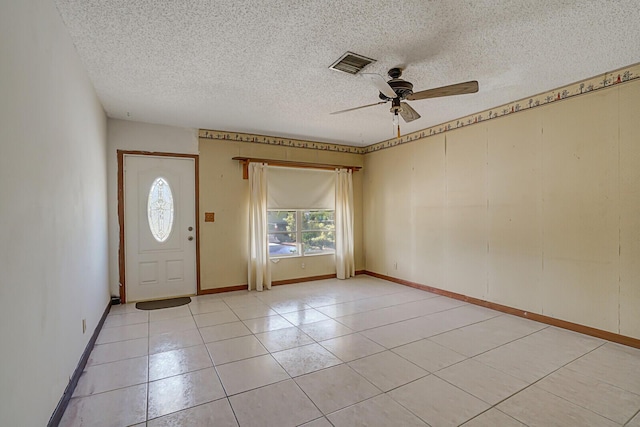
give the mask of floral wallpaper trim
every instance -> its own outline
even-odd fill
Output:
[[[223,140],[256,143],[289,147],[312,149],[344,153],[363,154],[363,147],[357,147],[335,144],[309,141],[250,134],[235,132],[228,132],[216,130],[211,130],[199,129],[199,137],[204,139]]]
[[[436,135],[463,127],[472,125],[570,98],[587,93],[616,86],[618,84],[634,80],[640,78],[640,62],[620,69],[609,72],[556,89],[476,113],[411,133],[364,147],[359,147],[276,137],[235,132],[199,129],[199,138],[218,140],[225,140],[320,150],[344,153],[365,154],[373,152]]]

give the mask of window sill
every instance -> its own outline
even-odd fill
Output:
[[[284,259],[296,259],[316,257],[325,256],[331,256],[335,257],[335,252],[333,253],[324,253],[312,254],[302,255],[278,256],[270,257],[268,258],[272,261],[279,260],[275,262],[278,262]]]

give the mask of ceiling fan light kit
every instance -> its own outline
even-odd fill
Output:
[[[379,102],[334,112],[330,114],[339,114],[373,106],[385,103],[391,101],[392,104],[390,110],[393,115],[393,121],[394,125],[398,130],[398,137],[400,137],[398,115],[400,115],[406,123],[408,123],[420,118],[420,114],[416,111],[407,103],[403,100],[417,100],[440,97],[474,93],[478,92],[479,88],[477,81],[470,81],[421,91],[413,93],[413,84],[401,78],[402,74],[402,69],[398,68],[392,68],[387,72],[390,80],[386,81],[381,75],[372,73],[360,73],[360,75],[374,85],[379,92],[379,98],[383,101]]]

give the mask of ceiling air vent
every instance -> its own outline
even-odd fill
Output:
[[[369,64],[376,61],[376,60],[360,55],[356,54],[352,52],[347,52],[339,58],[336,62],[329,67],[331,69],[351,74],[356,74]]]

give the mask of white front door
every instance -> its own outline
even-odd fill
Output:
[[[165,298],[196,294],[196,236],[195,203],[195,159],[158,156],[128,155],[124,154],[125,273],[127,302]]]

